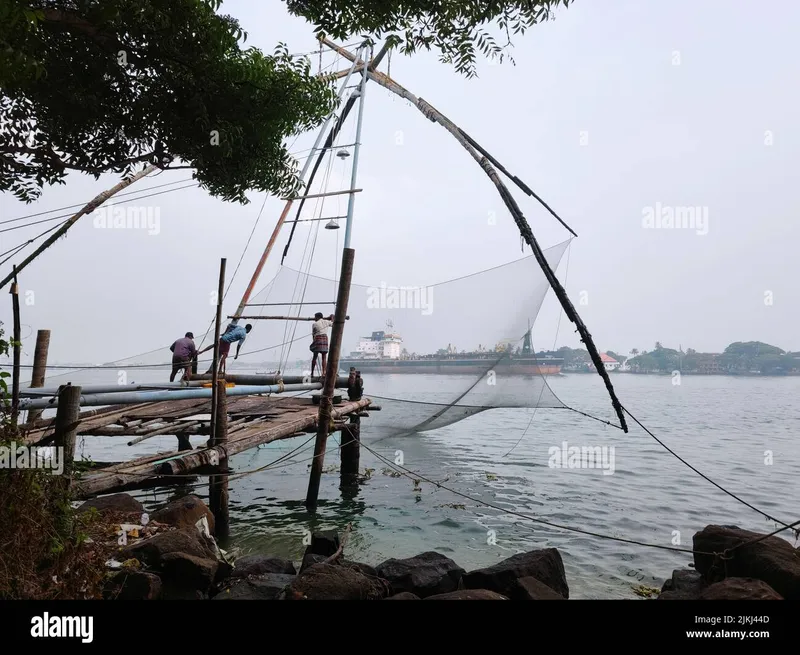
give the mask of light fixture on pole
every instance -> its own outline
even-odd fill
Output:
[[[342,149],[338,151],[337,156],[338,157],[343,160],[350,156],[350,154],[346,149]]]
[[[335,230],[340,228],[339,224],[336,221],[335,219],[332,219],[325,225],[325,229],[331,230]]]

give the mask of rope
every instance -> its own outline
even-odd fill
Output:
[[[545,386],[553,393],[551,388],[547,384],[543,375],[542,378],[544,383],[540,391],[539,397],[533,411],[530,421],[517,442],[503,457],[504,458],[508,456],[521,442],[527,434],[533,422],[544,392]],[[561,307],[559,313],[555,337],[554,338],[554,344],[551,350],[555,350],[557,343],[561,320],[563,313],[563,307]],[[567,249],[567,261],[564,280],[564,285],[566,287],[569,268],[569,254],[571,250],[571,239]]]
[[[725,493],[749,508],[774,522],[784,526],[784,529],[790,529],[790,526],[766,513],[724,488],[694,467],[678,455],[659,439],[634,416],[631,413],[627,408],[623,407],[623,409],[642,429],[671,454],[697,474]]]

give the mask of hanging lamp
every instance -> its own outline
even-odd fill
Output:
[[[325,225],[325,229],[331,230],[335,230],[340,228],[339,224],[333,219],[332,219]]]

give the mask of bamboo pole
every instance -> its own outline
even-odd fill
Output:
[[[0,288],[4,287],[15,275],[26,267],[44,251],[52,245],[60,238],[84,215],[90,213],[107,201],[111,197],[140,179],[157,170],[156,166],[150,165],[138,173],[127,179],[121,181],[113,187],[101,193],[70,218],[57,230],[37,249],[21,263],[14,273],[10,274],[0,282]]]
[[[15,430],[18,424],[19,408],[20,380],[21,334],[19,298],[19,291],[17,277],[17,270],[16,265],[13,268],[13,276],[14,282],[10,290],[12,297],[13,323],[13,338],[14,342],[13,351],[12,401],[12,407],[11,418],[12,426]]]
[[[310,413],[295,419],[267,429],[254,428],[252,433],[228,441],[227,444],[203,449],[196,449],[190,453],[178,455],[167,460],[157,467],[156,473],[161,475],[172,474],[180,474],[206,465],[217,465],[222,460],[261,444],[266,444],[278,440],[293,437],[299,432],[304,432],[307,427],[315,426],[318,422],[318,415]],[[369,399],[342,404],[336,407],[330,415],[334,418],[339,418],[348,414],[368,407],[370,403]]]
[[[346,313],[348,305],[353,268],[355,251],[351,248],[343,248],[341,274],[336,304],[336,311],[332,331],[331,342],[324,384],[320,400],[314,455],[312,462],[306,501],[306,508],[311,509],[316,508],[324,460],[324,455],[332,417],[332,401],[335,383],[338,376],[338,364]]]
[[[591,357],[597,371],[604,382],[623,431],[627,433],[628,428],[621,404],[617,397],[612,384],[589,332],[546,259],[522,211],[488,159],[475,149],[457,126],[449,119],[427,102],[419,98],[383,73],[368,70],[367,75],[371,79],[400,97],[409,101],[427,118],[445,128],[479,164],[495,186],[518,227],[521,235],[531,248],[537,261],[569,319],[576,327]],[[324,37],[321,42],[352,62],[359,63],[358,57]]]
[[[30,388],[44,388],[50,337],[50,330],[43,330],[39,329],[37,334]],[[41,418],[42,410],[30,410],[26,418],[26,423],[31,423]]]

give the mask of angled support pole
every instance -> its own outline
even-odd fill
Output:
[[[426,118],[444,127],[475,160],[494,184],[517,225],[521,235],[532,249],[534,255],[570,321],[575,325],[598,373],[603,380],[623,431],[627,433],[628,429],[622,406],[617,397],[607,372],[590,334],[549,264],[524,215],[508,189],[500,178],[491,161],[474,147],[464,135],[458,126],[427,102],[418,97],[384,74],[368,68],[366,76],[380,85],[415,105]],[[322,43],[354,63],[360,63],[354,55],[344,48],[323,37]]]

